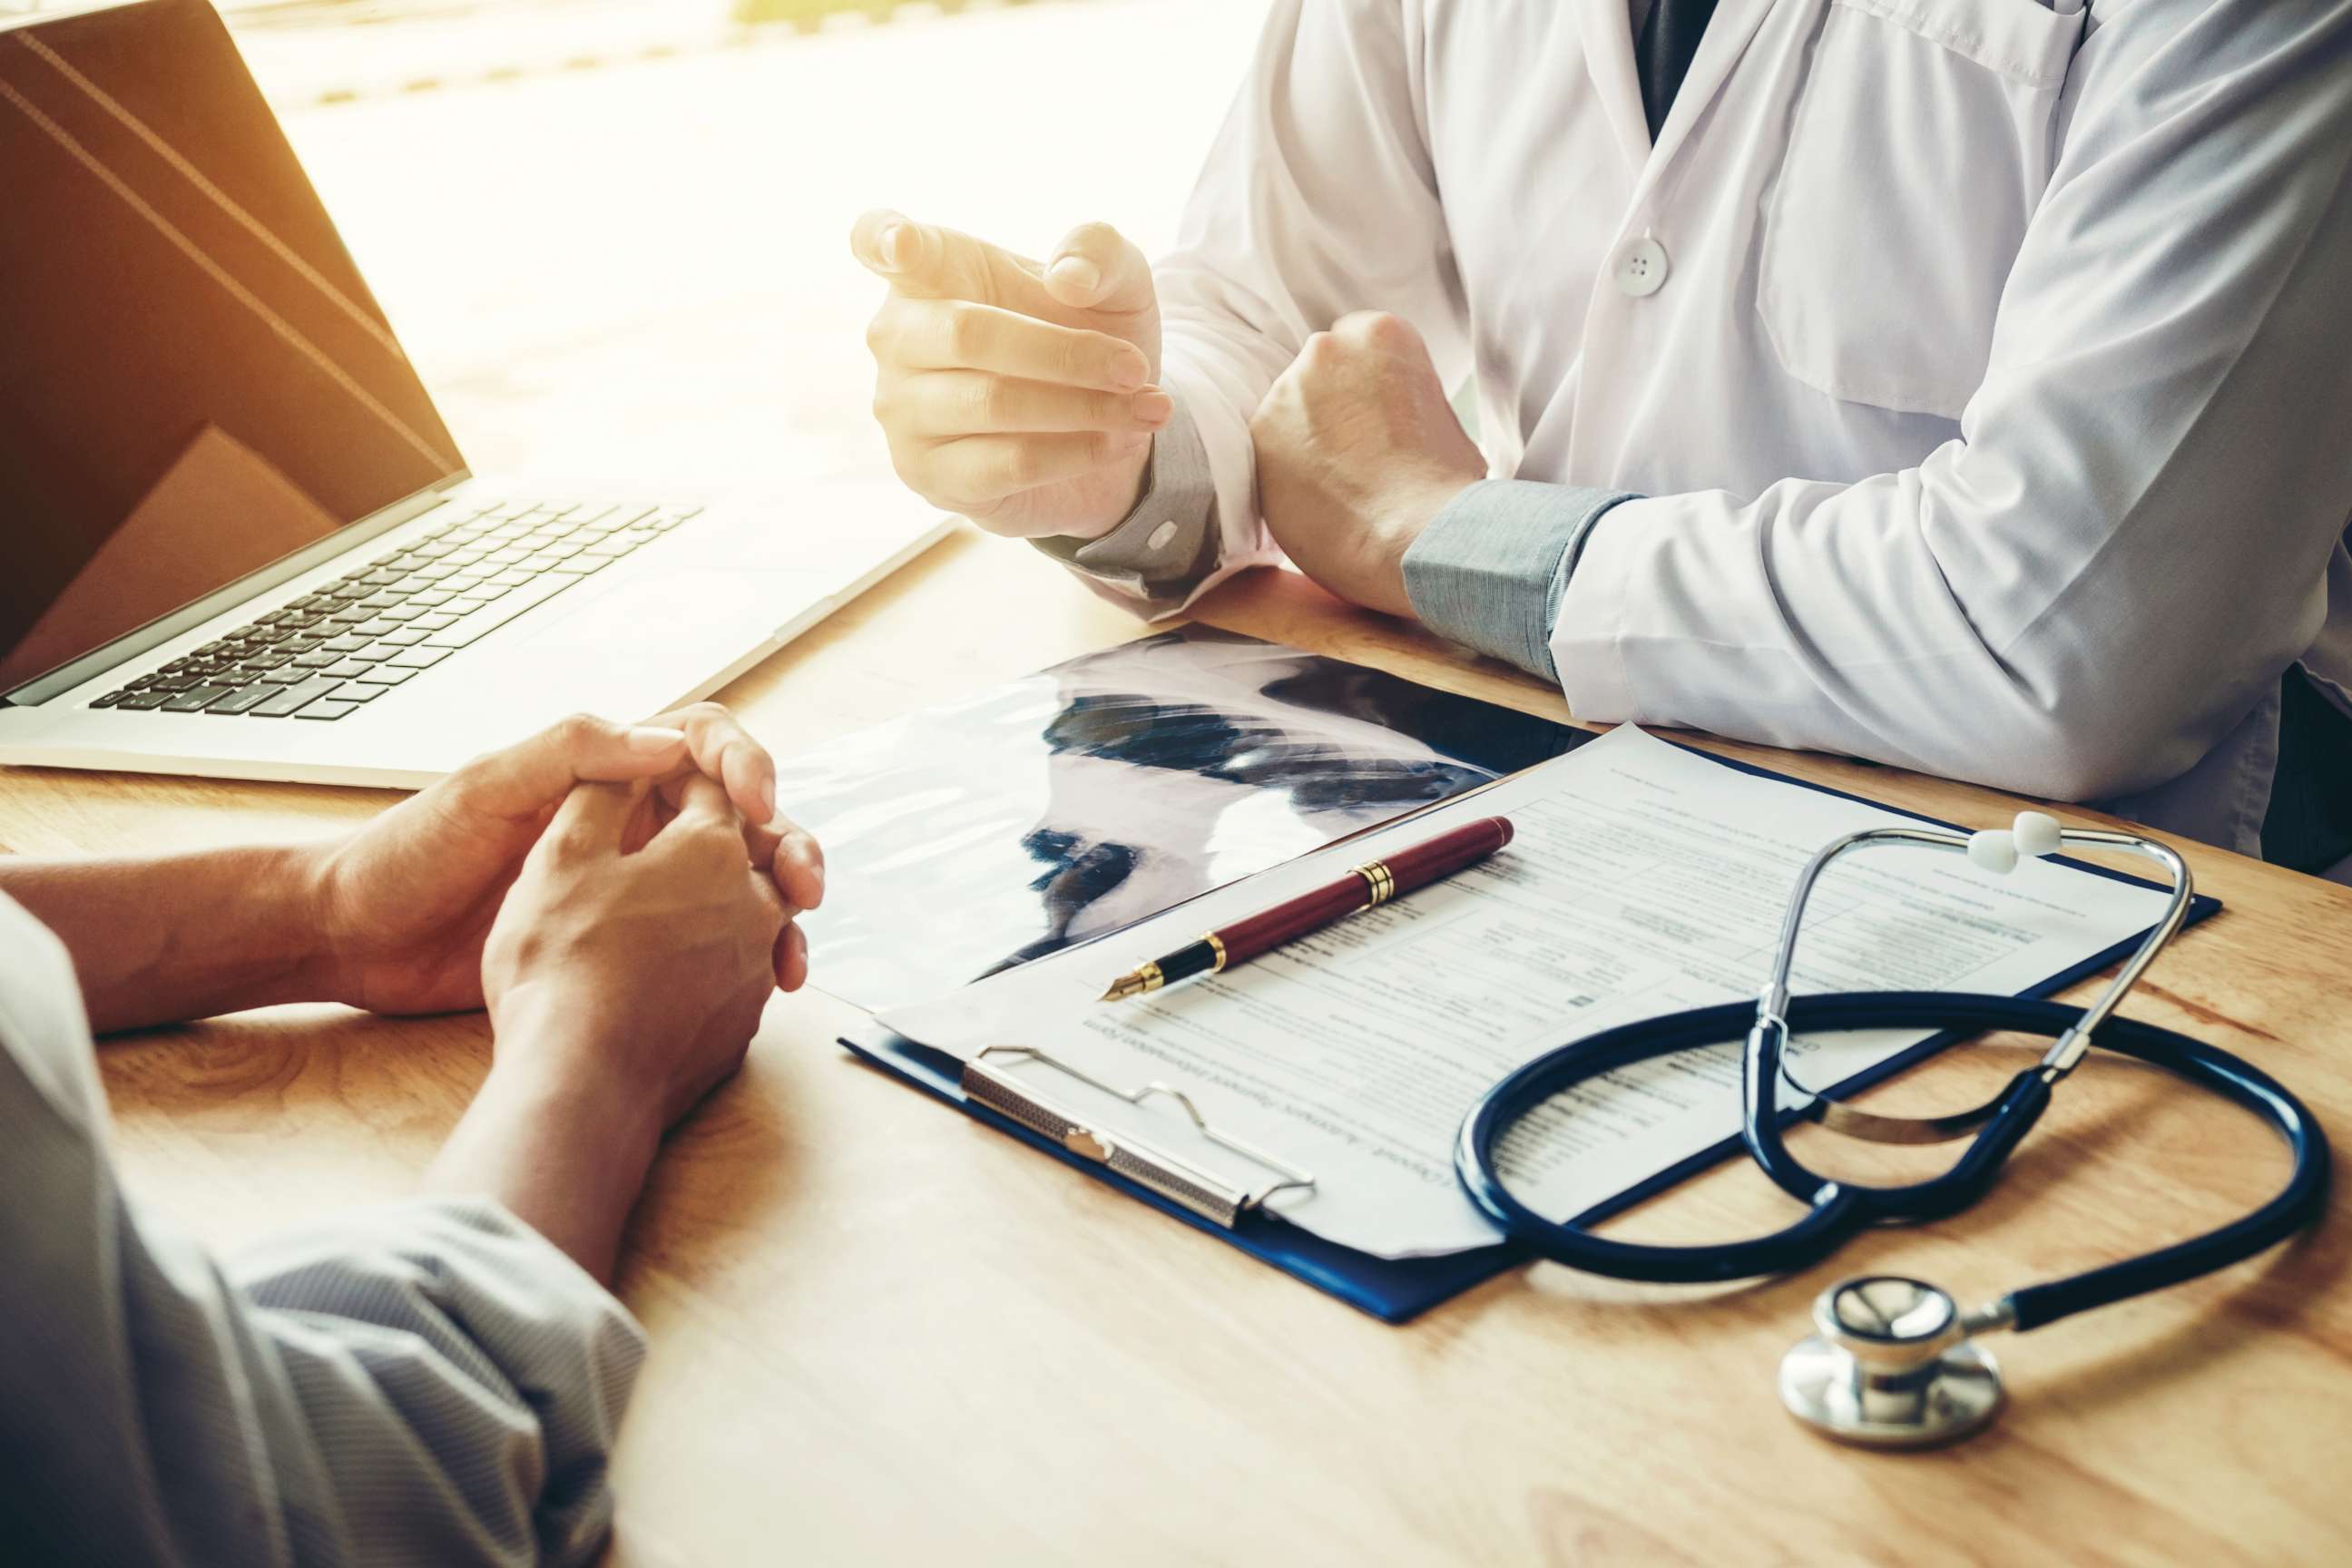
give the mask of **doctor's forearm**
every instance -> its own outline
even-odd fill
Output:
[[[21,903],[58,935],[71,953],[95,1034],[206,1016],[257,1006],[321,998],[329,993],[317,914],[317,856],[303,847],[213,849],[165,857],[71,860],[0,859],[0,890]]]

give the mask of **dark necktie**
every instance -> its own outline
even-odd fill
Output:
[[[1649,128],[1654,142],[1665,120],[1716,7],[1717,0],[1654,0],[1635,43],[1635,61]]]

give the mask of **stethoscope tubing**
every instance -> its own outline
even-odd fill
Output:
[[[1538,1215],[1512,1194],[1496,1168],[1496,1148],[1512,1126],[1562,1091],[1617,1068],[1671,1053],[1741,1040],[1756,1019],[1755,1004],[1742,1001],[1621,1026],[1538,1057],[1492,1087],[1465,1119],[1455,1148],[1456,1173],[1469,1197],[1515,1241],[1570,1267],[1610,1277],[1664,1283],[1719,1282],[1794,1271],[1821,1260],[1858,1230],[1873,1224],[1914,1223],[1959,1211],[1990,1189],[2012,1151],[2049,1103],[2050,1080],[2036,1070],[2020,1074],[1967,1152],[1942,1176],[1904,1186],[1876,1187],[1830,1181],[1805,1169],[1780,1142],[1780,1116],[1748,1116],[1742,1135],[1776,1183],[1811,1205],[1803,1216],[1772,1236],[1701,1247],[1615,1241]],[[2169,1070],[2255,1113],[2283,1137],[2294,1163],[2287,1183],[2266,1203],[2230,1224],[2147,1254],[2014,1291],[2007,1299],[2019,1331],[2213,1272],[2283,1241],[2315,1217],[2328,1191],[2331,1164],[2326,1135],[2301,1101],[2268,1074],[2218,1047],[2134,1020],[2108,1016],[2095,1030],[2095,1045]],[[2083,1008],[2038,999],[1945,992],[1864,992],[1796,997],[1787,1008],[1791,1030],[1927,1029],[1962,1036],[2008,1030],[2055,1038],[2084,1017]]]

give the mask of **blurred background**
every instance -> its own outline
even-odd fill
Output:
[[[1191,179],[1246,63],[1265,0],[1034,0],[1028,4],[881,5],[873,0],[219,0],[241,48],[476,471],[681,494],[788,492],[796,479],[887,476],[887,458],[867,411],[872,376],[861,333],[881,289],[848,258],[846,231],[866,206],[888,205],[1038,255],[1078,221],[1109,220],[1153,253],[1171,242]],[[0,12],[75,7],[0,0]]]

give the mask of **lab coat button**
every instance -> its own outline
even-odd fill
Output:
[[[1620,290],[1630,297],[1643,298],[1654,294],[1664,284],[1669,269],[1669,258],[1665,248],[1653,238],[1643,237],[1628,244],[1621,249],[1613,268],[1615,281]]]

